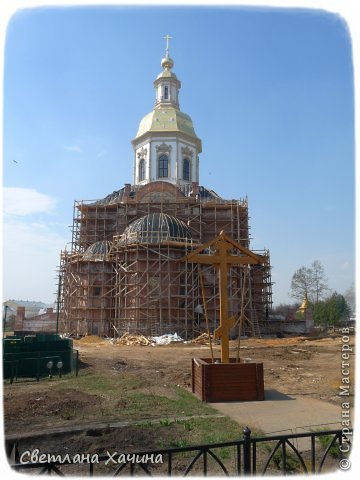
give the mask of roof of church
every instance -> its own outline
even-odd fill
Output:
[[[186,242],[192,239],[191,231],[187,225],[182,220],[170,215],[162,213],[151,213],[130,223],[125,229],[120,241],[126,243],[134,243],[157,244],[166,241],[175,241]]]
[[[172,78],[176,80],[178,80],[176,74],[170,70],[163,70],[157,77],[157,79],[162,78]]]
[[[100,199],[90,204],[93,205],[109,205],[118,203],[122,201],[123,200],[124,192],[125,188],[124,187],[120,189],[112,192],[102,199]],[[133,193],[133,197],[135,192],[131,192]]]
[[[99,261],[104,260],[106,256],[109,252],[110,250],[111,242],[104,240],[93,243],[90,247],[88,247],[83,256],[83,259],[86,260],[91,261],[91,260],[95,261]]]
[[[123,201],[125,187],[122,187],[121,189],[114,191],[103,198],[91,203],[90,205],[110,205],[118,203]],[[222,199],[214,190],[208,189],[202,186],[199,186],[199,195],[200,199],[206,200],[217,199]],[[134,198],[137,192],[132,188],[129,194],[130,198]]]
[[[136,135],[136,139],[149,132],[176,132],[183,133],[188,136],[198,139],[194,129],[192,120],[190,116],[172,107],[164,106],[163,108],[155,109],[142,118]]]

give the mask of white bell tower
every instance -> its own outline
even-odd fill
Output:
[[[199,155],[202,150],[201,140],[196,135],[190,116],[180,111],[179,102],[179,91],[182,85],[172,70],[174,63],[169,54],[169,44],[170,36],[166,34],[166,54],[161,63],[163,70],[154,81],[155,95],[155,102],[154,109],[141,120],[136,137],[132,142],[134,150],[134,185],[143,185],[155,181],[165,181],[182,187],[199,181]]]

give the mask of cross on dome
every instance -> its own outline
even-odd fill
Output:
[[[162,38],[166,39],[166,58],[169,58],[169,40],[173,38],[171,36],[167,34],[165,37]]]
[[[173,38],[168,34],[164,37],[163,37],[166,41],[166,54],[164,59],[163,57],[161,64],[162,68],[166,71],[171,69],[173,67],[174,63],[173,61],[169,55],[169,40]]]

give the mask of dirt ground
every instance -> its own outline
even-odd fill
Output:
[[[273,389],[285,394],[295,394],[312,396],[319,399],[340,404],[342,400],[339,394],[339,387],[341,380],[341,355],[342,339],[340,335],[335,335],[319,339],[313,339],[306,337],[295,337],[279,339],[252,339],[242,340],[240,346],[240,356],[255,362],[264,362],[265,389]],[[117,371],[125,369],[134,369],[139,371],[139,377],[145,377],[150,380],[157,393],[164,392],[169,385],[176,385],[191,390],[191,358],[196,357],[210,357],[209,346],[189,344],[176,344],[155,347],[112,345],[106,341],[94,342],[84,340],[74,341],[74,346],[79,349],[81,360],[94,370]],[[231,341],[231,356],[236,356],[237,350],[237,341]],[[215,346],[214,351],[215,357],[220,355],[219,346]],[[354,373],[354,355],[351,355],[352,366],[350,371]],[[350,345],[354,346],[354,337],[351,337]]]
[[[94,337],[74,341],[74,347],[79,349],[82,366],[78,378],[68,383],[62,379],[55,379],[51,382],[44,380],[38,382],[30,380],[4,384],[4,404],[5,426],[7,432],[26,432],[36,425],[45,429],[51,426],[64,424],[68,420],[76,420],[74,411],[81,411],[84,419],[94,420],[98,416],[103,400],[102,386],[97,384],[93,394],[86,389],[82,390],[79,383],[85,372],[110,381],[122,378],[125,386],[139,393],[150,394],[170,399],[176,395],[176,387],[191,391],[191,358],[196,357],[209,357],[209,346],[188,343],[163,346],[124,346]],[[341,355],[342,339],[339,335],[318,339],[299,337],[276,339],[249,339],[241,341],[240,350],[241,357],[264,363],[265,390],[276,390],[284,394],[306,395],[329,402],[340,404],[344,397],[339,397],[339,387],[341,380]],[[112,419],[147,418],[150,413],[138,411],[134,414],[125,416],[129,401],[119,395]],[[232,356],[236,356],[237,342],[232,340],[231,347]],[[166,416],[166,409],[160,409],[154,417]],[[351,372],[354,373],[354,355],[351,355]],[[219,347],[216,345],[214,352],[219,354]],[[350,344],[354,345],[354,337],[351,337]],[[101,417],[105,418],[107,414],[103,412]],[[59,396],[59,387],[63,390]],[[354,387],[354,377],[351,381]]]
[[[131,452],[231,441],[242,438],[244,426],[248,425],[256,437],[263,433],[241,416],[241,421],[236,422],[222,414],[211,405],[199,401],[191,392],[191,361],[193,357],[205,358],[210,356],[209,346],[186,343],[177,343],[165,346],[125,346],[95,337],[88,337],[74,342],[74,348],[79,350],[81,365],[78,377],[73,374],[39,380],[24,379],[13,383],[4,382],[4,417],[6,439],[15,439],[20,453],[37,448],[42,452],[55,454],[98,453],[104,455],[106,451]],[[341,383],[341,360],[342,336],[334,334],[325,338],[298,337],[277,339],[252,339],[242,340],[240,346],[240,357],[264,364],[265,393],[270,390],[285,394],[311,397],[340,405],[344,398],[338,394]],[[180,455],[172,467],[182,473],[191,459],[190,453]],[[220,453],[234,471],[234,451],[224,448]],[[344,400],[352,402],[354,385],[354,355],[351,353],[351,395]],[[231,356],[237,357],[237,341],[231,341]],[[267,457],[268,451],[263,446],[259,451],[259,459]],[[72,471],[77,475],[88,474],[86,465],[82,465],[84,472],[77,470]],[[331,460],[327,468],[334,468],[335,459]],[[352,335],[349,342],[353,349],[355,340]],[[218,473],[215,465],[210,469],[214,474]],[[215,355],[219,356],[219,345],[214,350]]]

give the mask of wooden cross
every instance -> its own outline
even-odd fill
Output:
[[[266,262],[266,257],[258,255],[245,248],[221,232],[220,235],[213,240],[201,246],[185,257],[184,260],[190,263],[195,263],[213,265],[218,269],[219,273],[220,312],[220,324],[214,333],[215,338],[221,338],[221,363],[229,363],[229,334],[231,329],[235,323],[235,318],[228,318],[228,268],[232,265],[239,265],[262,264]],[[212,246],[215,250],[215,254],[208,254],[200,253]],[[227,252],[236,249],[240,254],[233,255]]]
[[[166,39],[166,57],[169,57],[169,40],[173,38],[171,36],[167,34],[165,37],[162,38]]]

